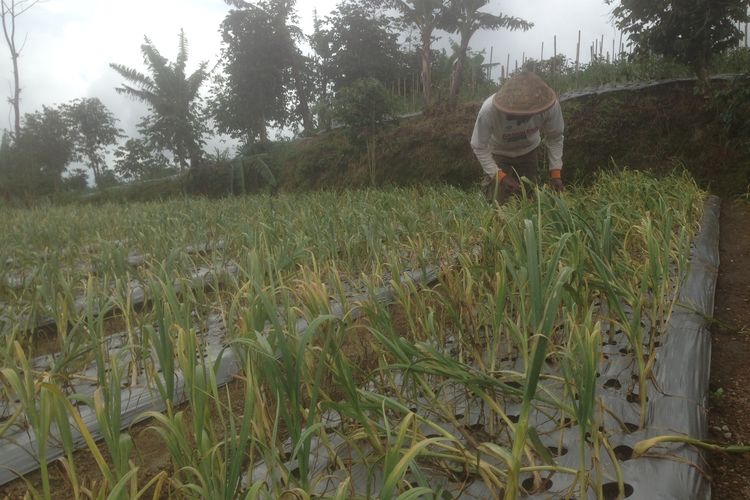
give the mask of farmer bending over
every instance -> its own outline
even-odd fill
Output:
[[[471,140],[471,146],[486,175],[481,186],[489,202],[504,203],[510,195],[520,193],[519,177],[525,177],[537,183],[538,152],[543,134],[546,143],[551,184],[556,190],[561,190],[563,186],[561,177],[564,133],[564,123],[560,105],[555,93],[544,81],[532,72],[524,71],[514,76],[502,85],[498,92],[486,99],[479,111]]]

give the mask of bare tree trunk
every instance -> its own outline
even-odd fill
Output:
[[[693,63],[693,70],[698,80],[698,85],[697,86],[702,95],[707,98],[709,97],[710,83],[710,75],[707,58],[697,58],[699,59]]]
[[[372,131],[366,140],[368,162],[368,166],[370,182],[371,187],[374,187],[376,182],[376,171],[375,160],[376,142],[375,133]]]
[[[462,36],[461,42],[455,65],[453,69],[452,84],[450,95],[452,101],[455,101],[458,97],[461,87],[463,83],[465,62],[468,49],[469,39],[471,37],[466,37]]]
[[[203,158],[203,155],[200,146],[193,141],[192,140],[188,147],[188,151],[190,163],[189,167],[192,172],[199,168]]]
[[[261,128],[260,133],[259,142],[265,147],[269,141],[267,128],[264,124]],[[265,118],[263,115],[262,119],[262,123],[265,124],[266,123]]]
[[[314,127],[312,116],[307,95],[305,89],[304,83],[301,79],[300,72],[296,69],[293,71],[297,74],[294,75],[298,101],[298,110],[302,120],[304,133],[308,135],[313,133]]]
[[[91,165],[94,176],[95,183],[98,188],[100,185],[102,173],[101,170],[99,163],[97,160],[90,156],[91,160]]]
[[[429,107],[432,101],[431,86],[431,37],[432,29],[422,31],[421,41],[422,43],[420,53],[421,51],[421,78],[426,106]]]
[[[314,127],[312,116],[306,91],[304,78],[305,70],[301,54],[296,54],[292,63],[291,69],[298,101],[298,111],[302,120],[304,133],[307,135],[312,134]]]
[[[0,16],[2,23],[4,36],[10,52],[12,61],[14,79],[13,90],[13,94],[9,99],[14,111],[14,125],[13,136],[17,137],[20,132],[20,94],[21,92],[18,61],[20,54],[16,46],[15,37],[16,19],[36,4],[39,0],[0,0]]]

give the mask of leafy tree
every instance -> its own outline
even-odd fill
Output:
[[[534,24],[522,19],[501,14],[492,14],[479,10],[488,4],[490,0],[451,0],[447,22],[448,30],[460,35],[460,41],[453,71],[450,95],[452,99],[456,99],[463,83],[464,71],[470,40],[478,30],[497,30],[503,28],[510,30],[529,30]]]
[[[12,149],[12,167],[15,171],[15,184],[20,190],[40,194],[47,194],[60,191],[62,186],[62,176],[66,168],[75,158],[75,145],[71,135],[68,123],[60,109],[53,107],[43,106],[42,111],[24,115],[24,128],[18,136]]]
[[[750,1],[746,0],[620,0],[613,11],[617,27],[629,35],[630,42],[635,45],[636,52],[645,53],[653,52],[689,65],[704,84],[707,80],[709,64],[713,55],[737,44],[743,35],[735,24],[737,21],[748,22],[748,9]],[[607,0],[607,4],[612,4],[615,0]]]
[[[432,80],[431,76],[432,66],[432,54],[431,45],[434,31],[446,26],[448,21],[448,0],[381,0],[384,4],[395,9],[400,13],[402,23],[408,26],[414,26],[419,30],[420,40],[421,78],[426,104],[431,106],[432,100]]]
[[[353,1],[342,1],[330,17],[326,17],[326,30],[316,29],[315,47],[323,57],[324,71],[336,89],[352,85],[355,81],[367,78],[374,78],[384,83],[393,80],[397,77],[403,55],[398,44],[397,35],[388,31],[389,21],[385,16],[378,15],[361,3]]]
[[[352,138],[356,142],[365,141],[370,179],[371,184],[375,185],[376,161],[376,153],[377,149],[376,138],[377,133],[393,115],[393,104],[385,87],[377,80],[373,78],[369,78],[356,81],[353,85],[340,90],[333,105],[338,119],[348,127]]]
[[[258,140],[263,143],[268,141],[268,123],[284,124],[289,116],[287,106],[287,91],[289,83],[289,71],[295,51],[285,33],[280,33],[271,12],[259,7],[230,11],[221,25],[223,43],[222,56],[223,71],[214,82],[214,96],[210,106],[220,132],[227,133],[248,143]]]
[[[106,148],[115,144],[121,136],[121,130],[116,126],[117,120],[114,116],[98,98],[84,98],[75,100],[63,106],[62,110],[69,123],[70,130],[76,149],[77,159],[87,162],[94,175],[96,185],[100,187],[106,169],[105,158]]]
[[[182,169],[189,167],[194,170],[200,163],[202,156],[202,137],[206,129],[199,115],[200,107],[199,89],[207,78],[206,62],[201,63],[196,71],[189,75],[185,73],[188,54],[187,41],[184,32],[180,31],[177,57],[175,62],[171,63],[159,53],[147,36],[141,49],[150,76],[122,65],[113,63],[109,65],[134,86],[124,84],[115,91],[146,103],[149,107],[151,114],[145,117],[139,125],[140,130],[154,147],[161,148],[171,152]]]
[[[294,24],[297,20],[294,9],[295,1],[278,1],[283,7],[276,16],[277,23],[281,31],[286,33],[294,49],[291,68],[291,74],[294,87],[294,96],[296,100],[295,111],[302,121],[304,131],[312,134],[314,127],[310,103],[314,88],[314,82],[311,77],[312,59],[303,55],[302,51],[298,48],[298,44],[304,37],[302,30]]]
[[[286,74],[285,87],[289,98],[294,100],[294,111],[301,120],[305,131],[310,133],[313,129],[312,113],[310,107],[310,101],[312,94],[313,81],[310,77],[311,62],[297,46],[304,36],[300,28],[296,25],[297,19],[295,8],[296,0],[260,0],[254,3],[238,0],[225,0],[225,3],[267,19],[271,26],[276,36],[274,40],[275,49],[272,53],[281,57],[277,64],[281,65],[286,64],[283,69]]]
[[[309,42],[316,55],[315,63],[313,69],[315,73],[314,78],[316,83],[319,100],[326,101],[328,98],[329,88],[333,75],[329,75],[329,71],[334,67],[331,62],[332,50],[330,40],[330,32],[324,26],[330,18],[322,20],[318,17],[317,10],[313,10],[313,34],[309,36]]]
[[[138,139],[128,139],[125,144],[117,149],[114,154],[115,158],[115,172],[124,179],[131,180],[140,181],[152,179],[175,173],[174,169],[168,167],[168,161],[164,156],[156,152],[145,143],[145,141]]]

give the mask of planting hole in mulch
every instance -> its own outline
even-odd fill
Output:
[[[604,500],[617,500],[620,496],[620,491],[619,486],[617,482],[610,482],[604,484],[602,488],[603,496]],[[624,483],[624,498],[628,498],[633,494],[634,490],[632,486],[628,483]]]
[[[567,448],[563,446],[558,448],[557,446],[548,446],[547,448],[552,456],[558,457],[566,455],[568,453],[568,449]]]
[[[541,483],[538,488],[535,488],[534,479],[532,476],[522,481],[522,487],[526,492],[531,493],[540,493],[551,489],[553,483],[551,479],[547,478],[542,478]]]
[[[636,432],[639,428],[640,427],[636,424],[625,422],[623,424],[628,433],[631,433]]]
[[[519,421],[519,416],[517,415],[508,415],[508,418],[511,422],[516,423]]]
[[[640,395],[636,393],[631,393],[626,396],[626,400],[630,403],[639,404],[641,401]],[[645,400],[648,401],[648,398]]]
[[[619,445],[613,449],[613,451],[618,460],[622,461],[626,461],[631,459],[633,455],[633,450],[630,446],[624,445]]]
[[[617,379],[611,378],[613,379],[608,379],[604,384],[605,389],[606,388],[610,388],[618,390],[621,389],[621,384]]]

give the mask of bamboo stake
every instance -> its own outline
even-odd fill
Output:
[[[510,73],[510,54],[508,53],[507,58],[506,67],[507,75],[505,76],[509,77]]]
[[[578,39],[576,49],[576,60],[575,71],[577,75],[579,71],[580,56],[581,36],[581,30],[579,30],[578,35]]]
[[[602,35],[601,38],[601,42],[599,45],[599,56],[602,57],[603,57],[604,54],[603,49],[604,39],[604,35]]]
[[[492,46],[491,45],[490,59],[488,69],[488,80],[492,82],[492,71],[494,47]]]
[[[415,80],[414,73],[412,73],[412,83],[411,87],[412,93],[412,109],[414,109],[416,105],[416,99],[415,84]]]
[[[556,67],[557,59],[556,61],[557,53],[557,40],[556,35],[554,35],[553,40],[553,60],[552,71],[555,75],[557,67],[556,69]]]
[[[542,41],[541,43],[541,47],[540,62],[544,60],[544,42]]]

